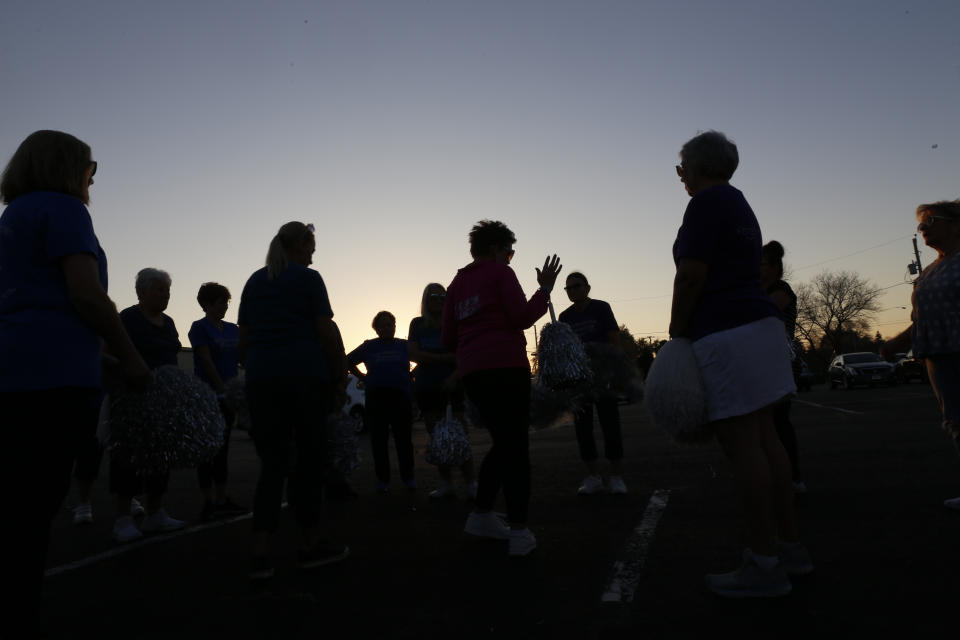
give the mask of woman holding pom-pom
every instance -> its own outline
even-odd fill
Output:
[[[319,273],[309,268],[315,248],[314,227],[297,221],[284,224],[270,243],[265,266],[251,275],[243,290],[238,314],[240,359],[245,365],[247,395],[251,421],[251,432],[261,465],[255,494],[253,514],[254,545],[249,577],[254,580],[270,578],[274,571],[268,555],[271,537],[278,527],[285,478],[289,475],[288,493],[300,534],[298,568],[307,569],[343,560],[349,551],[343,544],[327,544],[321,537],[321,495],[325,465],[326,436],[325,421],[330,408],[343,406],[346,377],[343,346],[335,325],[325,285]],[[290,451],[295,451],[296,460],[290,461]]]
[[[787,573],[808,573],[813,570],[809,555],[799,543],[789,460],[773,426],[772,408],[795,390],[780,312],[761,287],[761,233],[757,219],[742,193],[728,183],[739,163],[737,147],[721,133],[709,130],[684,143],[676,170],[690,197],[673,249],[676,266],[670,328],[670,336],[690,339],[706,393],[707,419],[733,469],[744,502],[749,548],[744,552],[742,565],[731,573],[707,575],[706,584],[711,591],[726,597],[758,597],[783,596],[792,590]]]
[[[88,145],[71,135],[57,131],[37,131],[26,138],[13,155],[0,177],[0,198],[7,206],[0,219],[0,403],[6,459],[2,486],[9,489],[7,546],[17,557],[9,570],[5,626],[25,635],[35,631],[50,524],[69,488],[71,468],[80,443],[95,432],[101,391],[101,339],[119,359],[119,374],[135,387],[148,386],[151,373],[131,342],[108,295],[106,257],[96,237],[87,207],[97,167]]]
[[[467,396],[476,408],[482,424],[490,430],[492,445],[480,467],[475,508],[468,518],[464,532],[476,536],[508,540],[508,551],[511,556],[526,556],[536,548],[536,538],[526,525],[530,492],[529,438],[531,379],[523,331],[546,313],[549,297],[561,268],[556,255],[545,259],[542,269],[536,269],[539,288],[528,301],[510,264],[516,237],[503,222],[484,220],[474,226],[469,235],[472,262],[459,271],[447,290],[442,322],[442,339],[446,348],[455,352]],[[494,502],[502,488],[506,504],[508,525],[493,513]]]
[[[623,448],[619,412],[615,395],[609,394],[583,400],[583,405],[575,414],[575,430],[580,454],[588,473],[578,491],[578,495],[591,495],[603,492],[605,487],[599,472],[598,455],[593,434],[593,416],[595,404],[604,442],[605,454],[610,466],[609,491],[613,494],[626,494],[627,490],[622,477]],[[565,290],[572,305],[559,314],[559,320],[571,326],[583,344],[596,343],[610,344],[620,347],[619,328],[609,303],[589,298],[590,286],[586,278],[581,272],[572,272],[567,276]]]

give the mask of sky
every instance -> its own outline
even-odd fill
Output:
[[[844,0],[497,1],[284,2],[280,1],[5,0],[0,29],[0,157],[5,164],[25,136],[38,129],[66,130],[90,144],[99,166],[89,205],[96,233],[108,257],[111,296],[120,308],[135,304],[134,274],[145,266],[166,269],[173,279],[169,310],[186,346],[189,324],[203,316],[195,297],[201,282],[220,281],[234,294],[226,319],[234,322],[244,282],[263,263],[269,242],[282,224],[293,219],[317,225],[317,248],[312,266],[322,274],[348,350],[374,335],[369,323],[380,309],[395,313],[402,338],[428,282],[447,284],[470,259],[467,236],[472,225],[485,218],[505,221],[518,237],[513,265],[528,296],[537,286],[534,268],[555,252],[568,272],[583,271],[593,286],[591,297],[609,301],[618,320],[636,336],[666,337],[674,266],[670,252],[688,197],[674,171],[681,145],[702,130],[719,129],[737,143],[742,161],[732,181],[753,205],[766,240],[781,240],[794,286],[825,269],[854,271],[884,290],[873,328],[891,336],[909,323],[909,274],[917,204],[960,197],[960,2]],[[558,312],[569,304],[559,286],[552,295]],[[923,265],[936,257],[920,240]]]

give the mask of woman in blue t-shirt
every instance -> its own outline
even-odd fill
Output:
[[[604,492],[605,486],[599,472],[598,454],[593,435],[593,413],[595,404],[604,442],[604,452],[610,466],[608,483],[610,494],[625,495],[627,491],[622,475],[623,446],[617,397],[612,394],[596,397],[593,401],[588,401],[575,415],[575,429],[580,455],[588,473],[578,491],[578,495],[592,495]],[[584,344],[591,343],[604,343],[620,346],[619,328],[609,303],[589,298],[590,286],[583,273],[573,272],[567,276],[565,290],[572,305],[559,314],[559,320],[569,325]]]
[[[275,572],[268,556],[271,537],[278,527],[285,479],[289,476],[287,492],[300,533],[298,567],[304,570],[344,559],[350,550],[343,544],[326,544],[321,537],[321,510],[326,444],[325,420],[330,409],[344,406],[346,377],[342,343],[333,321],[333,314],[322,277],[309,266],[316,248],[313,226],[291,221],[283,225],[270,243],[265,266],[252,274],[243,288],[238,314],[240,360],[245,366],[245,385],[251,420],[251,432],[261,465],[255,493],[253,515],[254,542],[250,579],[268,579]]]
[[[232,516],[247,513],[247,509],[235,503],[227,496],[228,460],[230,435],[236,415],[223,401],[227,383],[238,375],[238,344],[239,334],[237,325],[223,320],[232,296],[226,287],[214,282],[208,282],[201,285],[196,298],[206,316],[193,323],[188,334],[193,351],[195,375],[211,386],[218,395],[220,407],[225,422],[224,443],[212,461],[199,464],[197,469],[198,483],[204,498],[204,505],[201,512],[200,520],[208,520],[216,516]]]
[[[392,426],[401,479],[408,490],[416,490],[412,436],[412,412],[410,392],[410,358],[406,340],[395,338],[396,320],[391,312],[381,311],[373,318],[372,326],[378,337],[364,342],[347,355],[347,362],[351,372],[365,384],[365,421],[370,432],[371,446],[377,480],[376,490],[384,494],[388,491],[390,472],[387,444],[389,431]],[[356,366],[363,363],[367,373],[362,373]]]
[[[408,347],[411,360],[417,363],[414,379],[415,396],[428,433],[432,438],[435,425],[443,417],[448,404],[461,424],[465,424],[464,413],[465,404],[464,391],[457,372],[455,355],[444,347],[441,338],[442,313],[446,295],[445,287],[437,283],[430,283],[424,289],[421,301],[421,315],[410,322],[408,333]],[[429,497],[434,498],[452,497],[456,495],[450,467],[442,465],[437,468],[441,478],[441,486],[430,492]],[[474,467],[472,458],[460,466],[466,485],[466,491],[471,500],[476,498],[477,485],[474,474]]]
[[[669,336],[690,339],[704,385],[709,425],[731,463],[744,501],[749,548],[743,555],[743,564],[732,573],[707,575],[707,588],[720,595],[731,597],[782,596],[793,588],[786,574],[808,573],[814,569],[808,553],[799,543],[789,459],[775,431],[771,408],[795,391],[788,348],[779,311],[760,286],[761,236],[758,221],[742,193],[728,183],[739,163],[737,147],[720,132],[708,131],[689,140],[682,148],[676,170],[690,197],[673,250],[676,265]]]
[[[0,178],[0,198],[7,206],[0,219],[0,417],[7,454],[1,486],[9,488],[6,507],[13,520],[6,530],[8,548],[21,557],[8,568],[10,584],[15,585],[6,596],[11,618],[3,622],[8,628],[35,629],[50,524],[69,488],[71,468],[79,446],[95,432],[101,385],[101,345],[104,340],[119,360],[118,373],[135,386],[147,386],[151,373],[131,342],[108,295],[106,257],[99,244],[86,206],[97,165],[88,145],[71,135],[56,131],[37,131],[26,138],[13,155]]]

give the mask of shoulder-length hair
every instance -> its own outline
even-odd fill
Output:
[[[21,195],[37,191],[53,191],[73,196],[88,204],[86,172],[92,162],[91,149],[86,143],[69,134],[51,130],[40,130],[29,135],[20,145],[9,161],[0,179],[0,197],[6,205]]]
[[[424,289],[422,295],[420,309],[420,314],[426,324],[434,324],[433,319],[430,315],[428,309],[428,305],[431,289],[439,289],[440,291],[445,293],[445,287],[439,283],[429,283]]]

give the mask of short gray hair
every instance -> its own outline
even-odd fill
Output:
[[[729,181],[739,164],[739,157],[736,145],[721,132],[711,130],[699,134],[684,144],[680,152],[680,156],[686,171],[699,175],[706,178]]]
[[[168,273],[162,270],[154,268],[143,268],[137,274],[135,284],[135,288],[138,298],[145,293],[155,281],[162,281],[168,286],[172,283],[172,279]]]

